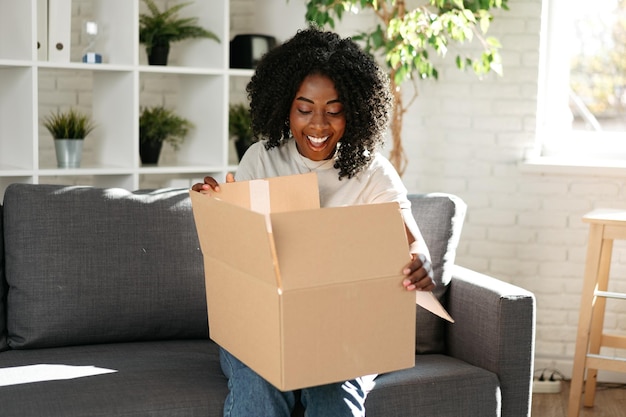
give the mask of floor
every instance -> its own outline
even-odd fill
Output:
[[[581,407],[579,417],[626,417],[626,385],[622,384],[598,384],[594,407],[589,408]],[[567,411],[569,392],[569,381],[563,381],[562,386],[561,393],[557,394],[533,394],[532,405],[532,417],[567,417]]]

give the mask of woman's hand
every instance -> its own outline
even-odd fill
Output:
[[[411,262],[407,264],[403,270],[404,275],[406,276],[403,282],[403,286],[410,291],[414,290],[423,291],[432,291],[435,287],[433,276],[432,266],[427,257],[421,254],[411,254],[412,258]]]
[[[210,193],[211,190],[215,192],[219,192],[219,183],[212,177],[206,176],[203,183],[197,183],[193,185],[191,189],[198,192],[205,194]],[[234,176],[231,172],[226,175],[226,183],[236,182]]]

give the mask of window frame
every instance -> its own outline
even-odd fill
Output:
[[[540,167],[567,168],[570,174],[575,167],[585,168],[584,174],[592,169],[594,173],[623,174],[622,169],[626,170],[626,132],[588,131],[579,131],[571,129],[571,115],[569,111],[569,86],[570,56],[568,48],[564,47],[574,35],[572,21],[574,17],[569,0],[544,0],[542,4],[542,16],[537,104],[536,136],[535,147],[527,156],[526,165]]]

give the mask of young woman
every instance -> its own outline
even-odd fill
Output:
[[[250,147],[242,159],[236,173],[236,180],[247,180],[305,173],[316,171],[318,178],[321,207],[378,203],[394,201],[400,203],[409,239],[407,250],[412,254],[412,261],[403,267],[403,285],[408,290],[431,291],[434,287],[428,252],[411,212],[406,189],[392,165],[378,150],[388,123],[392,101],[386,76],[371,57],[350,39],[343,39],[334,33],[311,28],[297,32],[295,36],[266,54],[259,63],[247,89],[251,111],[253,132],[259,141]],[[298,399],[304,406],[308,417],[365,416],[365,400],[376,375],[365,376],[349,381],[303,389],[298,392],[281,392],[222,348],[221,359],[223,371],[228,378],[230,391],[225,403],[224,417],[275,416],[289,417]],[[219,190],[219,183],[213,177],[205,177],[203,183],[196,184],[191,188],[196,191]],[[226,182],[235,181],[235,176],[227,174]]]

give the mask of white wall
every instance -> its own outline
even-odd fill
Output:
[[[498,12],[491,30],[503,43],[504,77],[489,76],[480,82],[473,74],[458,72],[451,60],[441,68],[439,81],[421,81],[418,86],[420,96],[405,118],[404,141],[410,161],[404,180],[411,192],[445,192],[457,194],[468,203],[468,212],[456,263],[524,287],[537,296],[536,369],[552,367],[569,376],[571,372],[588,229],[580,217],[593,208],[606,207],[626,208],[626,188],[624,178],[592,175],[534,173],[524,168],[524,154],[534,146],[538,85],[541,0],[509,0],[510,11]],[[305,24],[303,0],[231,0],[231,33],[256,32],[273,34],[283,41]],[[626,278],[618,278],[626,273],[626,245],[617,241],[613,268],[615,289],[626,293]],[[605,327],[622,333],[626,332],[626,304],[609,304]],[[360,24],[370,25],[370,16],[351,19],[337,30],[345,35]],[[626,380],[623,375],[600,373],[600,380]],[[54,94],[55,82],[73,82],[50,77],[50,94]],[[89,90],[88,83],[78,80],[78,89]],[[75,14],[88,2],[75,2]],[[89,93],[79,93],[66,100],[78,100]]]

